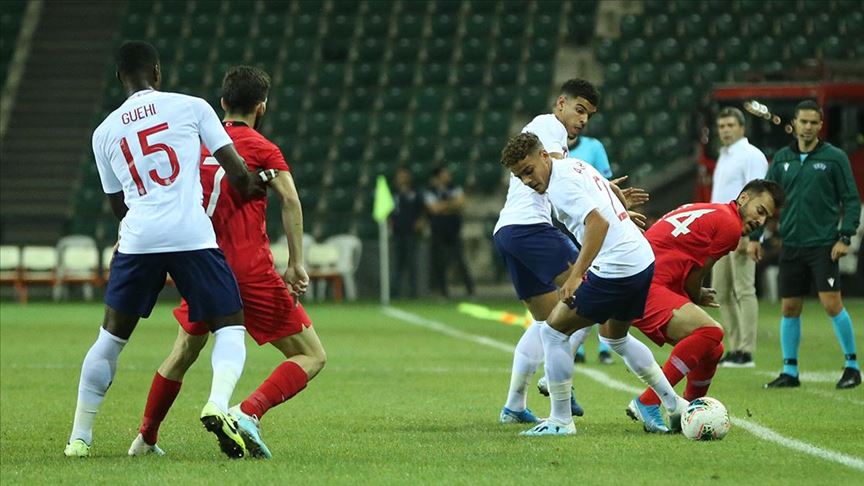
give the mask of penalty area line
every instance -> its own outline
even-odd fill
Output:
[[[731,416],[733,423],[761,439],[791,449],[858,470],[864,471],[864,459],[839,452],[826,449],[795,439],[784,436],[769,428],[765,427],[747,419]],[[382,307],[382,313],[388,316],[412,325],[443,334],[458,339],[497,349],[511,354],[515,349],[513,345],[490,338],[461,331],[450,326],[409,312],[392,307]],[[574,371],[595,381],[602,385],[612,389],[633,394],[642,393],[642,389],[614,379],[605,373],[597,370],[576,367]]]

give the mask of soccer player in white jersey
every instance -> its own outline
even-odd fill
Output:
[[[551,403],[550,418],[522,433],[529,436],[574,434],[576,430],[572,418],[570,405],[574,354],[568,337],[576,331],[601,323],[601,339],[623,358],[625,363],[636,375],[655,390],[669,413],[672,421],[678,420],[688,402],[677,396],[647,347],[628,333],[630,321],[642,317],[654,269],[654,256],[650,245],[630,218],[626,209],[607,180],[588,164],[572,158],[553,162],[537,135],[527,132],[512,138],[502,152],[502,163],[527,186],[539,194],[546,194],[559,219],[578,240],[582,248],[559,292],[559,300],[540,331]]]
[[[217,244],[212,225],[202,205],[202,188],[199,175],[201,144],[205,145],[224,168],[233,186],[246,197],[259,197],[265,194],[262,181],[250,173],[212,108],[201,98],[159,91],[161,76],[158,54],[152,44],[128,40],[117,51],[117,76],[129,95],[127,100],[104,120],[93,134],[93,150],[102,185],[116,216],[121,219],[119,245],[112,261],[105,296],[105,316],[97,339],[83,360],[73,429],[64,452],[69,457],[89,457],[95,416],[114,377],[118,358],[140,318],[149,316],[169,273],[189,305],[191,317],[206,322],[215,339],[212,355],[213,378],[210,396],[200,416],[205,427],[217,436],[222,451],[230,457],[244,457],[247,448],[228,414],[228,403],[245,362],[244,320],[237,282]]]
[[[527,387],[543,357],[540,329],[558,300],[556,290],[569,274],[569,264],[576,260],[579,252],[570,238],[552,225],[551,208],[547,197],[534,191],[520,182],[518,178],[511,176],[506,201],[494,229],[493,238],[497,250],[504,260],[518,297],[524,302],[532,316],[533,322],[520,339],[515,349],[508,398],[499,416],[500,423],[535,423],[539,421],[527,407]],[[578,135],[583,130],[591,115],[597,111],[599,92],[590,82],[579,79],[570,79],[562,85],[553,113],[536,116],[522,131],[535,133],[551,158],[562,159],[568,155],[568,136]],[[573,415],[581,416],[584,412],[573,397],[570,409]]]

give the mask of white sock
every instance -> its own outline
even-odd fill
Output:
[[[573,355],[570,349],[568,336],[547,325],[541,328],[541,332],[545,361],[545,373],[547,378],[551,404],[550,419],[562,424],[569,424],[572,420],[570,403],[573,367]]]
[[[526,407],[527,395],[526,390],[536,370],[543,358],[543,347],[539,329],[546,326],[545,322],[535,320],[530,327],[526,329],[516,346],[514,354],[509,392],[505,407],[514,411],[523,411]]]
[[[70,444],[74,439],[82,439],[88,444],[92,444],[92,428],[95,417],[115,374],[118,356],[123,349],[127,341],[114,336],[104,329],[100,327],[96,342],[92,345],[84,359],[82,366],[78,390],[78,395],[73,428],[69,440]]]
[[[569,337],[569,341],[571,349],[571,355],[574,356],[579,348],[584,342],[587,337],[591,332],[594,326],[590,326],[576,331]]]
[[[661,400],[665,408],[671,411],[675,409],[677,402],[677,396],[673,388],[657,363],[648,347],[643,343],[628,334],[624,338],[616,339],[605,338],[601,336],[600,340],[610,346],[617,354],[621,356],[630,370],[646,384],[653,389]]]
[[[213,370],[213,377],[209,401],[214,402],[221,411],[227,412],[230,399],[237,382],[242,374],[246,355],[245,342],[245,327],[239,326],[228,326],[221,328],[214,332],[214,345],[211,357],[211,362]]]

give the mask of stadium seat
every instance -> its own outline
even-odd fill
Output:
[[[376,100],[375,91],[369,88],[361,86],[353,87],[347,97],[347,109],[352,110],[370,110],[373,106]]]
[[[618,137],[631,137],[638,134],[642,125],[635,114],[631,112],[627,112],[618,117],[613,128],[613,134]]]
[[[457,19],[450,15],[446,14],[434,15],[431,20],[431,28],[432,36],[437,38],[444,37],[449,37],[456,33],[458,26]]]
[[[482,85],[484,81],[484,69],[482,65],[473,63],[467,63],[458,67],[456,73],[458,86],[475,86]]]
[[[5,285],[11,285],[15,287],[16,297],[20,302],[22,295],[23,289],[20,278],[20,274],[21,252],[19,246],[9,245],[2,245],[0,248],[0,284]]]
[[[474,131],[474,127],[476,122],[476,116],[474,112],[462,111],[449,113],[446,118],[447,133],[449,138],[454,136],[470,138]]]
[[[508,135],[510,125],[509,112],[503,111],[484,111],[482,117],[482,133],[498,136],[504,136]]]
[[[799,35],[793,37],[786,42],[788,53],[788,58],[793,61],[795,61],[813,56],[816,47],[803,35]]]
[[[696,107],[697,100],[697,96],[693,88],[688,85],[684,85],[677,88],[674,93],[672,99],[673,106],[680,112],[688,112],[692,110]]]
[[[337,249],[339,257],[335,266],[335,271],[340,274],[345,286],[345,296],[348,301],[353,301],[357,299],[357,294],[355,274],[359,268],[362,251],[362,242],[357,236],[349,234],[338,234],[325,239],[325,244],[332,245]]]
[[[287,85],[279,89],[277,96],[272,97],[277,99],[278,107],[280,111],[291,110],[299,110],[303,105],[305,93],[305,88],[295,86]]]
[[[548,39],[540,37],[541,38],[533,38],[529,46],[529,59],[536,61],[550,61],[554,59],[557,51],[557,41],[551,41]]]
[[[443,108],[446,97],[446,90],[433,86],[424,86],[415,93],[415,106],[418,111],[437,111]]]
[[[806,34],[806,19],[802,16],[800,16],[793,12],[787,12],[778,18],[775,23],[776,27],[776,34],[783,38],[787,38],[795,35]],[[771,34],[769,31],[764,34]]]
[[[352,40],[349,38],[326,37],[320,41],[320,47],[321,57],[323,61],[344,62],[348,60],[351,50]]]
[[[720,68],[715,62],[707,62],[698,67],[696,75],[699,82],[703,87],[710,87],[712,83],[720,80],[723,75],[721,72]]]
[[[522,36],[525,30],[525,23],[523,17],[515,14],[507,14],[499,19],[499,35],[518,38]]]
[[[675,122],[668,112],[660,111],[652,114],[648,119],[645,135],[647,136],[656,137],[664,136],[675,133]]]
[[[490,32],[490,27],[492,24],[490,15],[478,13],[473,13],[466,18],[464,25],[466,37],[473,37],[488,36]]]
[[[386,41],[378,38],[364,38],[356,47],[357,59],[361,62],[375,62],[383,59],[385,51]]]
[[[513,85],[517,82],[518,72],[515,66],[511,64],[502,62],[494,64],[491,70],[491,82],[497,85]],[[545,84],[541,81],[536,85],[548,85],[548,79]],[[541,66],[545,66],[542,63]]]
[[[678,21],[683,42],[687,39],[691,39],[706,35],[708,30],[708,25],[704,17],[697,13],[692,13],[681,18]]]
[[[339,13],[328,18],[326,36],[330,38],[337,37],[335,38],[349,39],[353,37],[357,22],[357,17],[353,15],[345,15],[341,13],[341,7]]]
[[[235,14],[231,14],[224,18],[223,25],[223,37],[227,37],[240,40],[240,39],[244,39],[248,36],[252,26],[252,19],[249,15]]]
[[[837,36],[829,36],[822,41],[819,46],[819,49],[825,59],[844,59],[848,57],[850,51],[840,38]]]
[[[615,40],[607,38],[603,38],[594,42],[594,52],[595,56],[600,63],[605,64],[619,60],[620,54],[618,44]]]
[[[713,18],[711,29],[714,37],[722,40],[728,36],[736,34],[736,30],[739,24],[729,13],[723,13]]]
[[[353,145],[342,145],[340,148],[340,157],[332,167],[331,176],[331,184],[336,187],[351,190],[356,189],[359,185],[363,165],[356,163],[363,156],[363,147],[356,143]],[[352,199],[349,204],[353,205],[353,194]],[[351,210],[350,206],[344,209]],[[357,141],[352,136],[351,140]]]
[[[763,14],[757,12],[746,16],[743,20],[743,29],[738,29],[737,35],[745,35],[749,38],[755,38],[773,34],[773,26],[772,21]]]
[[[413,82],[415,68],[415,64],[400,63],[396,63],[391,65],[385,70],[384,83],[389,86],[398,86],[403,87],[410,86]]]
[[[375,144],[372,149],[372,161],[383,161],[396,160],[399,154],[400,146],[394,138],[387,136],[378,137]]]
[[[316,69],[317,73],[317,86],[320,87],[340,88],[343,84],[345,76],[345,63],[325,63]]]
[[[213,42],[209,39],[197,38],[189,38],[184,44],[183,55],[184,59],[191,62],[199,62],[208,61],[210,57],[210,50]]]
[[[634,93],[626,86],[619,86],[602,98],[601,103],[603,106],[603,111],[614,112],[619,112],[630,109],[634,106],[636,101]]]
[[[727,80],[734,82],[740,82],[747,81],[754,69],[750,63],[746,61],[742,61],[740,62],[734,63],[728,67],[726,76]]]
[[[319,18],[317,14],[313,15],[307,12],[293,17],[292,33],[291,33],[294,38],[310,38],[317,37],[320,29],[319,26]]]
[[[341,89],[337,90],[327,87],[319,87],[321,88],[310,89],[308,92],[310,101],[309,104],[310,111],[315,112],[329,112],[336,109],[339,106],[341,94],[344,92]]]
[[[682,57],[682,48],[676,39],[671,37],[660,40],[655,46],[654,50],[656,59],[664,63],[674,62]]]
[[[307,63],[297,62],[290,62],[285,64],[282,71],[282,83],[293,86],[301,86],[306,84],[308,79],[309,69]]]
[[[607,119],[607,115],[600,111],[591,116],[587,125],[584,130],[584,134],[595,138],[603,134],[608,133]]]
[[[843,32],[849,39],[861,39],[864,35],[864,14],[859,10],[850,9],[842,16],[841,20],[843,28]]]
[[[147,31],[149,23],[149,17],[142,15],[132,13],[126,15],[121,32],[126,39],[137,39],[147,37]],[[5,32],[10,32],[14,28],[17,33],[17,25],[2,25],[0,28]],[[9,20],[13,19],[11,15]]]
[[[783,48],[782,44],[776,42],[772,36],[767,36],[760,39],[753,40],[750,55],[750,61],[756,65],[779,61],[782,59],[782,52]]]
[[[397,36],[404,38],[417,38],[423,35],[423,18],[417,15],[408,13],[410,14],[401,14],[397,19],[396,25],[397,29]]]
[[[268,38],[279,42],[285,36],[285,16],[271,11],[263,15],[258,18],[258,38]]]
[[[391,87],[383,90],[382,91],[379,97],[382,109],[393,110],[405,110],[410,102],[410,92],[400,87]]]
[[[184,86],[189,86],[196,89],[202,85],[206,68],[203,63],[188,62],[181,65],[176,74],[177,76],[177,84]]]
[[[530,116],[534,116],[549,112],[551,108],[551,102],[548,89],[529,86],[521,90],[520,101],[523,111]]]
[[[445,62],[450,60],[455,50],[453,43],[450,39],[440,38],[429,39],[425,47],[426,57],[427,62]]]
[[[377,115],[375,125],[375,133],[380,134],[397,137],[401,135],[403,131],[408,127],[407,119],[403,116],[402,112],[392,111],[384,111],[386,112],[381,112]]]
[[[622,39],[632,39],[641,36],[643,32],[642,22],[638,15],[630,14],[625,14],[620,18],[619,28]]]
[[[679,86],[690,81],[690,73],[685,65],[681,62],[676,62],[666,67],[662,74],[662,83],[664,86],[675,87]]]
[[[431,136],[424,136],[424,134],[418,132],[415,125],[415,129],[411,140],[411,144],[408,150],[408,161],[416,162],[430,163],[436,156],[438,139],[436,135],[430,133]],[[434,129],[437,131],[437,127]]]
[[[381,68],[379,64],[367,63],[355,63],[353,66],[351,85],[356,86],[364,86],[369,87],[378,85],[379,75]]]
[[[546,63],[534,62],[525,67],[525,81],[527,85],[542,87],[551,85],[553,75],[552,66]]]
[[[472,38],[463,39],[460,51],[460,62],[465,63],[476,63],[485,61],[490,52],[488,44],[483,39],[474,37]]]
[[[741,39],[742,38],[732,36],[728,38],[723,42],[721,43],[720,48],[723,58],[727,62],[733,62],[745,58],[749,48]]]
[[[628,81],[628,73],[624,71],[622,65],[616,62],[612,62],[606,65],[603,73],[604,83],[604,87],[610,88],[611,87],[626,85]]]
[[[101,285],[100,257],[96,242],[91,236],[83,235],[71,235],[60,238],[56,246],[58,257],[56,271],[56,277],[57,281],[53,291],[54,300],[60,300],[68,297],[68,287],[72,285],[82,285],[85,300],[92,300],[94,287]]]
[[[477,108],[481,103],[485,90],[484,88],[475,86],[462,86],[452,91],[451,101],[452,109],[459,110],[472,110]]]
[[[305,115],[304,124],[305,128],[303,133],[310,136],[317,136],[326,137],[333,134],[337,119],[334,116],[327,112],[316,112]]]
[[[494,40],[493,47],[494,53],[496,59],[508,62],[512,62],[521,58],[521,54],[523,50],[522,42],[523,41],[508,37],[499,37]]]
[[[650,36],[654,38],[662,38],[674,33],[676,28],[675,23],[667,14],[660,14],[654,15],[647,20],[650,27]]]
[[[531,21],[532,27],[532,32],[531,36],[535,38],[540,37],[548,39],[553,42],[555,42],[559,34],[560,26],[559,16],[546,13],[541,11],[535,12],[535,14]]]
[[[642,38],[638,38],[631,41],[625,46],[624,57],[629,63],[635,63],[647,61],[651,54],[650,48]]]
[[[287,60],[293,62],[308,62],[314,59],[318,50],[318,45],[313,39],[301,38],[294,38],[288,41],[287,52]]]
[[[471,148],[466,140],[472,138],[470,134],[456,133],[450,133],[444,144],[444,163],[450,164],[455,162],[462,163],[466,162],[468,158],[468,153]],[[428,173],[431,169],[427,166],[420,166],[415,173],[421,177]]]
[[[231,62],[237,64],[243,63],[245,56],[246,44],[245,40],[240,40],[233,38],[223,38],[217,47],[218,56],[220,61],[225,62]]]
[[[836,33],[838,29],[838,23],[837,18],[826,12],[822,12],[811,17],[811,30],[810,35],[814,38],[823,38],[829,35]],[[803,36],[804,32],[796,34]]]
[[[342,136],[351,136],[360,137],[365,135],[371,127],[368,111],[351,111],[345,113],[341,118],[341,129]]]
[[[363,38],[386,38],[389,32],[390,26],[390,19],[389,15],[373,14],[364,16],[363,27]]]
[[[654,64],[649,62],[644,62],[635,66],[633,70],[633,74],[632,78],[635,85],[643,87],[654,86],[658,85],[660,80],[660,76]]]
[[[668,104],[668,97],[660,87],[656,85],[645,87],[639,97],[639,105],[642,112],[647,113],[649,117],[654,117],[653,113],[661,109]]]
[[[571,15],[567,23],[568,35],[569,40],[578,45],[588,44],[594,36],[594,17],[592,13],[586,13],[579,11]]]
[[[254,40],[252,51],[253,53],[253,62],[258,63],[262,63],[269,68],[270,66],[274,66],[279,56],[279,52],[282,44],[271,38],[265,37],[259,37]]]
[[[475,168],[475,186],[482,192],[487,193],[491,193],[497,190],[500,186],[504,176],[505,170],[503,166],[497,160],[483,160],[478,162]]]
[[[418,60],[420,49],[420,42],[418,38],[396,38],[390,47],[391,61],[398,62],[409,62],[413,63]]]
[[[414,137],[421,136],[435,136],[439,133],[440,119],[440,114],[437,112],[432,112],[424,111],[419,113],[414,117],[412,133]]]
[[[168,14],[163,14],[154,18],[156,28],[156,32],[158,36],[169,40],[173,43],[182,35],[182,18],[176,15]]]
[[[33,285],[45,285],[53,287],[57,282],[56,276],[57,256],[56,248],[51,246],[24,246],[21,251],[21,263],[19,301],[26,304],[28,297],[28,286]]]

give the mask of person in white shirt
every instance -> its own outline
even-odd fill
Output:
[[[582,247],[557,295],[559,301],[540,330],[552,411],[547,419],[521,434],[530,436],[567,435],[575,433],[570,407],[573,366],[569,337],[577,331],[601,322],[601,339],[623,358],[628,367],[657,393],[669,413],[673,429],[687,404],[686,400],[677,396],[647,347],[628,333],[630,321],[642,317],[654,269],[654,256],[650,245],[630,218],[626,207],[619,199],[616,189],[590,165],[576,159],[552,160],[536,135],[529,132],[511,138],[502,152],[502,163],[524,184],[539,194],[546,194],[559,219],[577,239]]]
[[[105,316],[96,341],[85,356],[81,372],[74,423],[64,454],[69,457],[86,457],[90,455],[93,422],[116,371],[117,360],[140,318],[149,316],[169,273],[181,294],[189,302],[191,319],[206,322],[215,339],[212,355],[213,378],[210,396],[200,416],[205,428],[216,435],[223,452],[230,457],[243,457],[247,450],[233,419],[228,414],[228,402],[243,369],[245,358],[245,327],[238,285],[216,241],[214,231],[202,205],[199,164],[202,142],[221,164],[234,187],[246,197],[264,197],[267,178],[249,172],[212,108],[201,98],[159,91],[161,76],[158,51],[145,41],[126,41],[117,51],[117,76],[130,97],[101,123],[93,135],[93,150],[102,185],[116,216],[121,220],[118,248],[113,258],[105,294]]]
[[[547,197],[532,190],[511,175],[505,204],[493,231],[494,244],[505,263],[519,299],[523,301],[531,314],[534,321],[520,339],[515,349],[507,400],[499,415],[499,423],[535,423],[539,421],[527,407],[527,387],[543,357],[540,329],[557,301],[556,290],[569,274],[569,264],[576,260],[579,252],[569,237],[552,225],[551,208]],[[549,156],[561,160],[568,155],[567,138],[581,133],[599,103],[599,92],[589,81],[573,79],[563,83],[552,113],[537,116],[523,128],[523,132],[529,131],[536,134]],[[579,417],[585,412],[572,397],[571,413]]]
[[[755,367],[753,356],[756,346],[758,315],[758,304],[755,287],[755,260],[752,256],[759,245],[758,241],[749,242],[749,236],[741,237],[738,249],[717,261],[712,271],[712,284],[717,292],[716,300],[720,307],[721,317],[726,331],[728,352],[719,364],[725,367]],[[713,176],[711,202],[724,204],[735,199],[745,185],[751,180],[764,178],[768,169],[768,163],[764,154],[749,142],[745,136],[745,118],[742,111],[733,107],[726,107],[719,112],[717,118],[717,130],[722,145]]]

